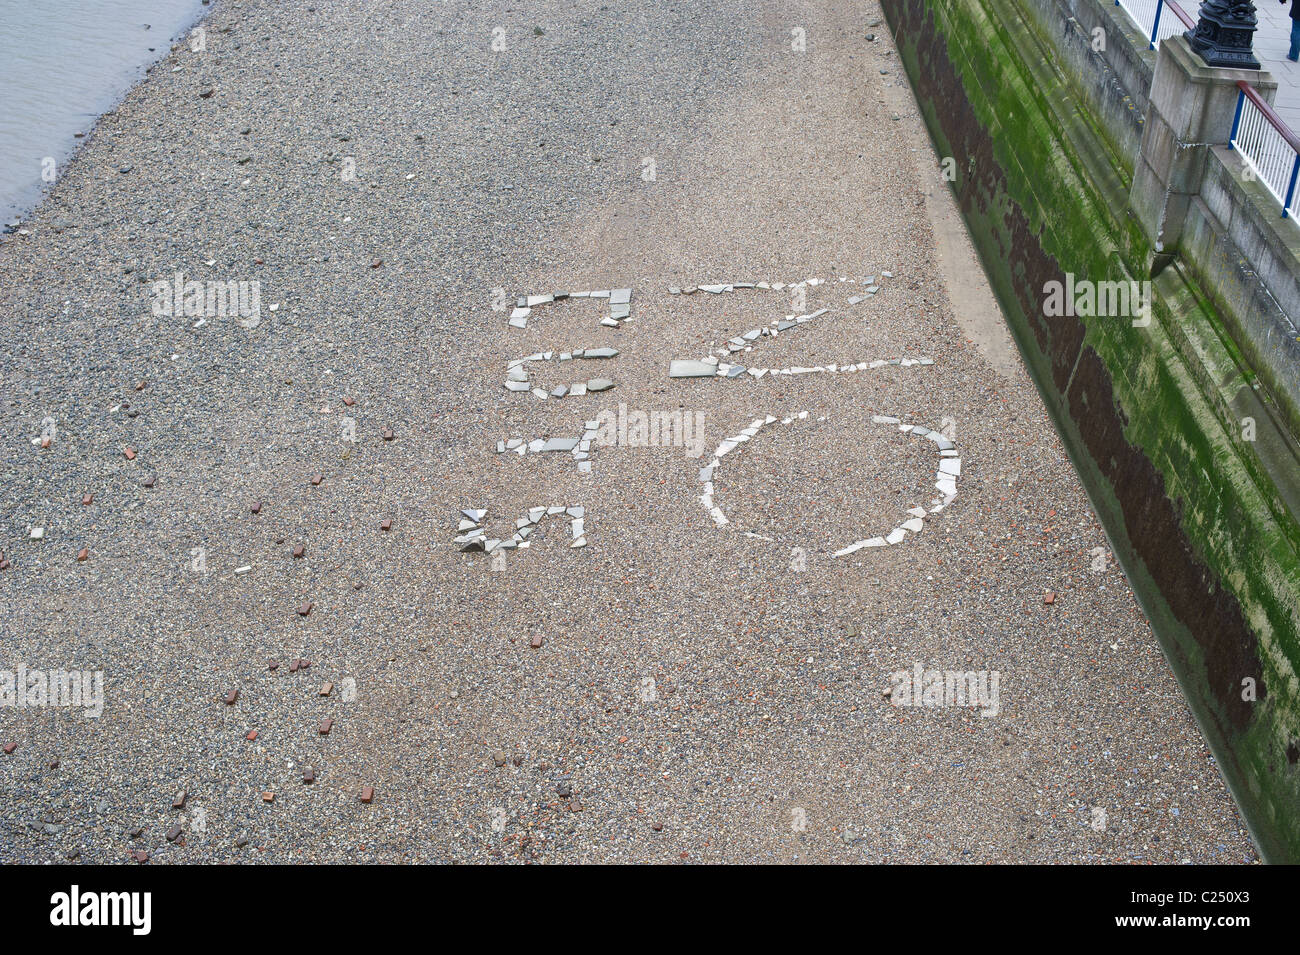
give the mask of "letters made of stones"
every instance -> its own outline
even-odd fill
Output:
[[[671,360],[669,378],[761,379],[768,376],[857,373],[891,365],[905,367],[934,365],[933,358],[893,358],[785,368],[745,366],[727,359],[751,353],[757,344],[821,319],[833,310],[828,306],[803,314],[790,314],[727,340],[719,349],[698,359]],[[906,511],[907,519],[875,536],[864,537],[833,552],[835,557],[847,556],[863,549],[893,546],[922,531],[929,518],[942,512],[956,497],[962,462],[952,440],[941,432],[883,413],[872,416],[872,424],[897,428],[898,433],[933,442],[938,456],[934,497],[926,508],[917,504]],[[529,536],[546,519],[570,519],[573,548],[585,547],[585,510],[583,506],[553,505],[531,507],[517,520],[511,537],[489,537],[484,523],[489,511],[475,507],[461,511],[455,544],[463,551],[496,552],[530,547]],[[580,396],[613,388],[614,381],[598,376],[547,390],[533,386],[529,367],[536,363],[613,359],[619,352],[611,347],[540,352],[508,362],[505,389],[544,400]],[[764,413],[738,433],[719,443],[711,462],[698,472],[704,490],[699,499],[719,529],[731,523],[715,500],[713,479],[725,456],[743,447],[765,427],[777,424],[788,427],[809,417],[806,411],[784,418]],[[599,324],[615,328],[630,318],[631,289],[519,296],[509,319],[510,328],[526,328],[534,309],[570,299],[608,300],[609,312]],[[581,435],[560,437],[511,437],[497,442],[496,453],[534,454],[567,452],[584,474],[591,471],[590,455],[599,422],[587,420]],[[722,294],[746,289],[798,293],[824,281],[814,278],[792,283],[730,283],[668,288],[671,295]],[[848,296],[847,305],[854,306],[881,291],[875,275],[860,281],[840,277],[840,283],[860,284],[864,294]],[[748,531],[746,536],[772,540]],[[880,278],[893,278],[886,270]]]

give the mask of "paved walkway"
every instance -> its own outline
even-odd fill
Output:
[[[1275,0],[1255,0],[1260,27],[1256,34],[1254,48],[1263,68],[1272,73],[1279,85],[1275,109],[1292,130],[1300,133],[1300,64],[1286,60],[1292,23],[1289,13],[1289,3],[1285,6]]]

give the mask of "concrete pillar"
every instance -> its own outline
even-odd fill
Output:
[[[1209,148],[1229,142],[1238,100],[1237,80],[1245,80],[1255,87],[1266,102],[1273,103],[1278,85],[1268,72],[1210,67],[1192,50],[1184,36],[1177,36],[1161,42],[1144,127],[1141,153],[1135,171],[1131,194],[1132,205],[1158,256],[1171,254],[1179,243],[1188,206],[1201,189]]]

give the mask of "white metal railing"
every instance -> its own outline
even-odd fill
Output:
[[[1283,217],[1296,214],[1298,210],[1297,180],[1300,176],[1300,140],[1247,82],[1238,81],[1239,97],[1230,140],[1230,147],[1239,152],[1247,166],[1278,200],[1283,209]]]
[[[1163,40],[1182,33],[1195,27],[1195,22],[1175,0],[1115,0],[1115,5],[1121,7],[1144,33],[1151,49],[1156,49]]]
[[[1300,175],[1300,140],[1248,83],[1238,82],[1239,98],[1229,142],[1257,178],[1264,183],[1281,204],[1283,218],[1297,213],[1297,179]],[[1195,22],[1175,0],[1115,0],[1115,5],[1121,8],[1145,34],[1151,49],[1156,49],[1163,40],[1195,28]]]

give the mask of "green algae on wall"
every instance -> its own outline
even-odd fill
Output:
[[[1044,286],[1071,273],[1080,281],[1140,280],[1151,250],[1128,206],[1128,168],[1098,124],[1013,0],[882,0],[938,153],[956,159],[955,195],[1018,346],[1222,770],[1267,861],[1300,862],[1300,618],[1300,531],[1266,476],[1225,427],[1222,400],[1187,350],[1192,347],[1206,363],[1250,377],[1202,294],[1176,265],[1154,280],[1154,320],[1140,328],[1123,318],[1046,317],[1042,303]]]

